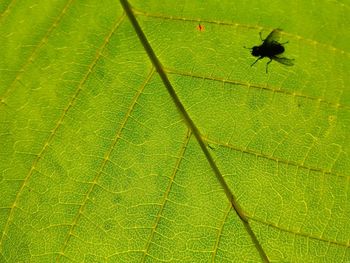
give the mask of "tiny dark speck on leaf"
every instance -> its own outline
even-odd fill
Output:
[[[197,27],[197,30],[200,31],[204,31],[204,26],[199,23]]]
[[[212,150],[215,150],[215,147],[211,146],[208,142],[207,146]]]

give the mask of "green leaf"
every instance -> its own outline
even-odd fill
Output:
[[[154,1],[132,0],[130,10],[127,1],[94,0],[78,1],[6,1],[0,3],[0,262],[315,262],[350,262],[350,143],[349,36],[350,7],[346,1],[197,1]],[[294,66],[288,67],[273,61],[265,74],[266,58],[251,66],[255,59],[243,46],[251,47],[260,44],[259,31],[264,37],[275,28],[283,28],[281,42],[287,42],[285,56],[294,60]]]

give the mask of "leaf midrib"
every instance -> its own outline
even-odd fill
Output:
[[[244,213],[223,177],[214,160],[208,150],[204,141],[203,140],[200,132],[184,107],[171,84],[163,67],[152,48],[141,28],[127,0],[120,0],[121,3],[136,33],[148,56],[159,75],[164,85],[178,110],[184,119],[188,127],[192,132],[196,139],[209,164],[218,180],[233,208],[243,224],[263,262],[269,262],[268,257],[257,239],[256,235],[252,230],[247,217]]]

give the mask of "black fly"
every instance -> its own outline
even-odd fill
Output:
[[[280,35],[281,29],[275,29],[264,39],[263,40],[261,36],[261,32],[259,33],[260,35],[260,39],[264,42],[259,46],[255,46],[252,48],[248,48],[251,49],[251,54],[256,57],[260,57],[250,66],[252,66],[259,60],[265,57],[267,57],[271,60],[267,62],[266,67],[266,74],[268,71],[268,64],[273,60],[275,60],[280,63],[288,66],[292,66],[293,64],[293,59],[289,59],[284,57],[277,56],[281,54],[285,51],[285,49],[283,45],[284,44],[289,43],[287,42],[283,43],[279,43],[278,41],[280,37]]]

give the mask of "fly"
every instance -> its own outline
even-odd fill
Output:
[[[281,29],[275,29],[264,39],[262,39],[261,32],[259,33],[260,35],[260,39],[264,42],[259,46],[254,46],[253,48],[249,48],[247,49],[251,49],[251,54],[256,57],[258,57],[255,61],[251,66],[252,66],[259,60],[265,57],[267,57],[271,60],[267,62],[266,67],[266,74],[268,71],[268,65],[274,60],[278,62],[287,66],[291,66],[294,65],[293,62],[294,59],[287,59],[289,58],[278,56],[280,55],[285,51],[284,44],[288,43],[288,41],[284,43],[279,43],[278,40],[280,39],[280,35]]]

